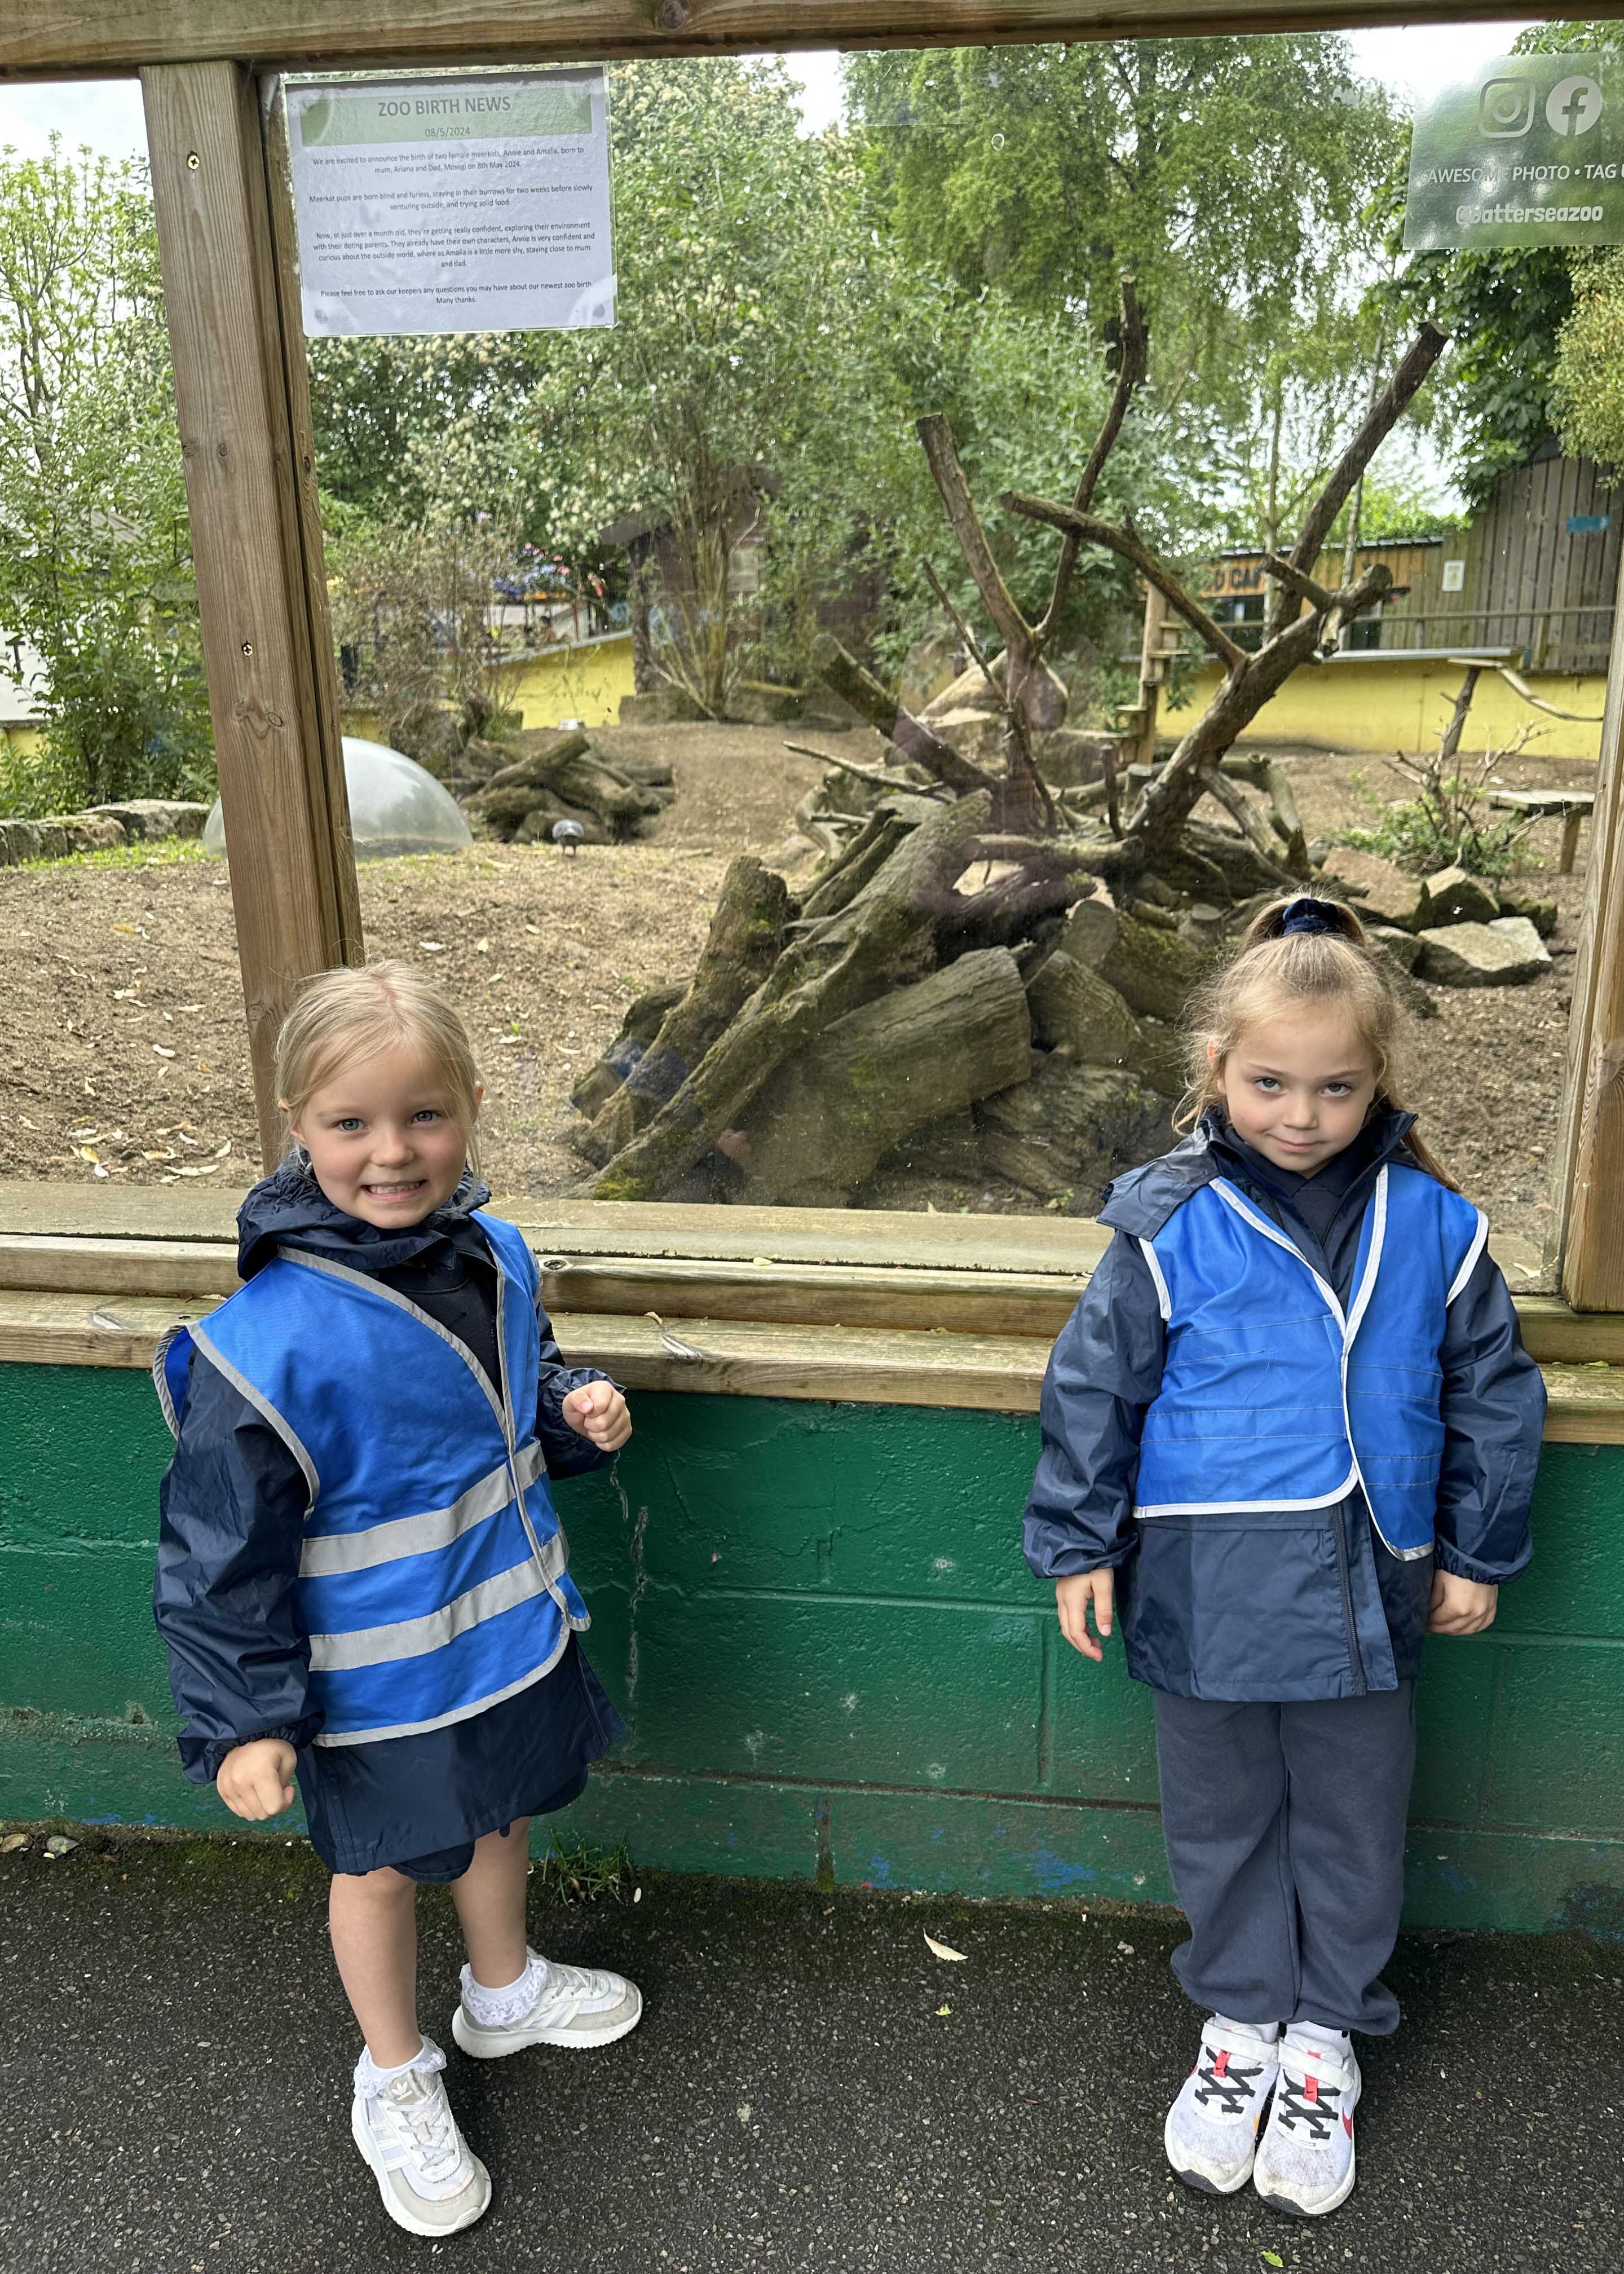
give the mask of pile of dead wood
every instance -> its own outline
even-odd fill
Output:
[[[1176,1021],[1208,960],[1259,904],[1311,881],[1314,866],[1282,770],[1229,753],[1248,723],[1295,669],[1316,666],[1392,583],[1382,564],[1332,590],[1313,575],[1335,517],[1446,343],[1425,326],[1312,508],[1291,554],[1266,558],[1273,594],[1259,649],[1242,650],[1132,528],[1094,516],[1094,491],[1145,372],[1145,333],[1132,289],[1124,289],[1119,381],[1100,437],[1067,503],[1005,493],[1004,505],[1060,531],[1052,592],[1035,623],[1017,608],[992,553],[944,420],[921,419],[919,431],[952,529],[1003,646],[994,663],[938,582],[937,594],[975,667],[949,705],[916,717],[832,640],[819,657],[826,683],[886,737],[885,764],[866,767],[826,751],[842,805],[802,809],[828,859],[801,898],[754,859],[731,864],[706,947],[690,980],[634,1005],[620,1037],[575,1091],[571,1141],[598,1171],[586,1188],[601,1198],[721,1197],[831,1204],[851,1198],[887,1162],[1003,1179],[1050,1204],[1090,1211],[1107,1177],[1168,1141],[1169,1102],[1183,1087]],[[1157,590],[1223,669],[1219,689],[1148,782],[1119,779],[1112,739],[1069,732],[1064,689],[1046,660],[1075,573],[1112,553]]]
[[[519,732],[500,742],[472,741],[459,753],[455,772],[443,777],[479,833],[505,841],[524,844],[552,841],[558,822],[574,822],[582,832],[578,841],[599,845],[636,837],[645,817],[664,809],[675,797],[672,767],[663,760],[622,757],[611,761],[594,749],[586,730],[532,729]]]

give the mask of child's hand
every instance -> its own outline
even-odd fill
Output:
[[[1483,1631],[1493,1623],[1497,1609],[1499,1587],[1455,1576],[1439,1569],[1434,1572],[1427,1631],[1462,1638]]]
[[[215,1781],[220,1797],[232,1812],[247,1820],[262,1820],[278,1814],[293,1804],[292,1778],[297,1758],[294,1747],[285,1740],[267,1737],[235,1746],[222,1764]]]
[[[1059,1622],[1066,1640],[1084,1655],[1099,1663],[1103,1658],[1102,1641],[1110,1636],[1114,1625],[1115,1571],[1109,1568],[1060,1578],[1055,1583]],[[1088,1631],[1087,1615],[1091,1604],[1099,1641]]]
[[[599,1380],[569,1392],[561,1402],[561,1414],[571,1427],[603,1451],[617,1451],[630,1437],[632,1427],[625,1397],[611,1382]]]

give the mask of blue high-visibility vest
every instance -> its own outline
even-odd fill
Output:
[[[1141,1247],[1155,1280],[1167,1333],[1162,1386],[1146,1412],[1135,1498],[1139,1517],[1310,1510],[1332,1505],[1361,1486],[1384,1544],[1405,1559],[1431,1553],[1444,1440],[1440,1356],[1449,1306],[1468,1282],[1488,1237],[1482,1211],[1418,1169],[1390,1163],[1380,1171],[1362,1224],[1350,1301],[1345,1313],[1334,1291],[1285,1233],[1222,1177],[1197,1190]]]
[[[475,1211],[497,1264],[497,1330],[504,1372],[500,1392],[467,1346],[395,1289],[345,1265],[287,1247],[216,1311],[165,1337],[154,1374],[170,1428],[177,1434],[194,1346],[267,1419],[297,1459],[309,1491],[296,1599],[298,1621],[310,1639],[311,1701],[324,1718],[317,1745],[356,1744],[435,1728],[474,1715],[547,1674],[589,1615],[567,1571],[567,1548],[534,1434],[539,1361],[536,1268],[522,1233],[499,1218]]]

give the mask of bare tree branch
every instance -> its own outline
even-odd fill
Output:
[[[1311,572],[1335,517],[1376,451],[1413,399],[1448,342],[1450,335],[1431,322],[1424,324],[1400,365],[1374,403],[1312,508],[1289,557],[1293,567]]]
[[[1132,275],[1123,276],[1121,352],[1116,388],[1102,426],[1074,492],[1071,508],[1079,513],[1089,511],[1101,471],[1116,442],[1133,396],[1143,381],[1147,364],[1147,335]],[[1034,642],[1041,652],[1055,632],[1067,598],[1082,539],[1073,532],[1066,533],[1056,564],[1050,600],[1034,631]]]
[[[904,775],[888,774],[878,769],[867,767],[840,757],[787,740],[783,746],[790,752],[814,759],[889,791],[943,798],[946,794],[943,786],[934,781],[921,782]]]
[[[935,595],[948,614],[1001,708],[1007,713],[1011,707],[1007,690],[998,685],[988,659],[970,625],[948,594],[928,559],[921,559],[921,567]]]
[[[931,471],[974,583],[1011,658],[1011,697],[1017,666],[1025,665],[1032,655],[1033,633],[1004,582],[974,504],[949,423],[942,414],[929,414],[915,423]]]
[[[1290,561],[1267,551],[1262,557],[1262,565],[1269,575],[1297,594],[1299,599],[1305,600],[1316,608],[1328,610],[1334,604],[1333,594]]]
[[[1080,541],[1100,545],[1117,553],[1156,587],[1231,674],[1243,670],[1248,660],[1246,653],[1223,632],[1161,560],[1132,535],[1088,514],[1014,491],[1005,491],[999,501],[1005,509],[1075,534]]]
[[[823,635],[816,650],[816,665],[823,680],[897,748],[905,759],[916,764],[959,795],[996,789],[996,781],[936,735],[928,725],[901,705],[831,635]]]
[[[1289,875],[1278,860],[1276,843],[1257,809],[1212,765],[1198,769],[1203,787],[1230,815],[1265,868],[1289,884]]]

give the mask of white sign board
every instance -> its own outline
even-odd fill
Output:
[[[295,84],[287,90],[289,136],[297,227],[304,329],[309,335],[430,334],[611,326],[614,320],[605,72],[600,69]]]

